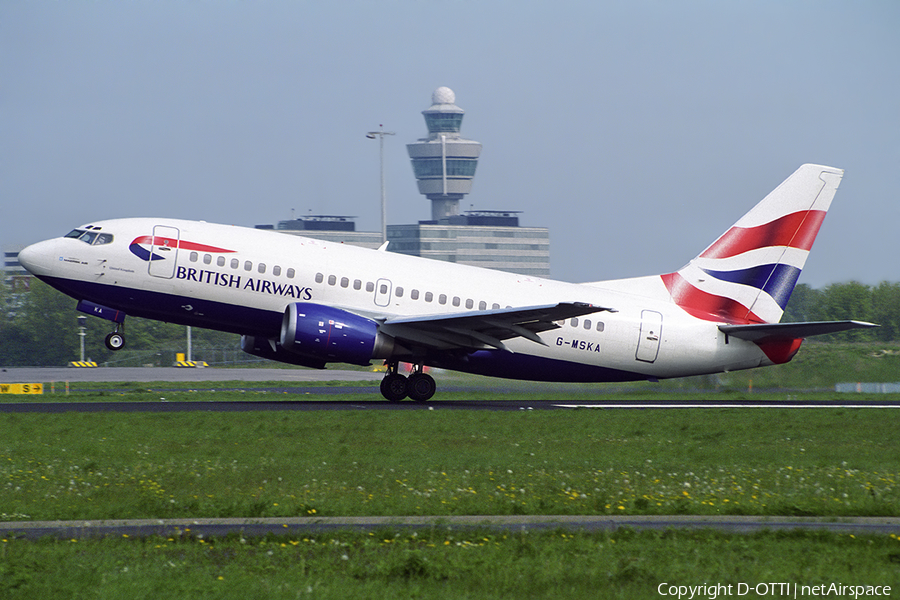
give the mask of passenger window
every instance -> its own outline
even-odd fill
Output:
[[[324,279],[324,275],[321,273],[317,273],[315,277],[315,282],[318,283],[322,283]]]
[[[410,296],[412,300],[417,300],[419,297],[419,291],[415,289],[413,291],[412,289]]]
[[[329,275],[328,280],[328,284],[332,286],[336,285],[337,280],[335,275]]]
[[[493,303],[492,305],[492,309],[494,310],[498,310],[500,307],[501,306],[497,303]]]
[[[400,286],[399,286],[395,288],[395,295],[398,297],[402,297],[404,292],[404,288]]]
[[[375,288],[374,283],[370,282],[367,282],[366,285],[366,291],[369,292],[373,292]]]
[[[456,307],[460,306],[460,298],[458,297],[453,297],[452,304]]]
[[[274,266],[273,269],[273,275],[276,276],[280,276],[281,272],[281,267],[279,266]]]
[[[584,322],[584,329],[588,330],[592,329],[591,328],[592,323],[590,319],[585,319]]]
[[[287,278],[292,279],[294,278],[295,274],[295,270],[292,268],[288,268],[286,272]]]
[[[258,266],[258,271],[260,274],[264,274],[266,271],[266,266],[264,263],[260,263]]]
[[[225,265],[226,261],[225,257],[223,256],[219,256],[217,259],[217,265],[221,267]]]
[[[341,282],[340,284],[342,288],[346,288],[349,287],[349,278],[345,277],[341,277]]]
[[[429,303],[433,301],[433,293],[431,292],[426,292],[424,297],[425,301]]]
[[[579,320],[576,316],[576,318],[572,318],[570,323],[572,327],[577,327],[579,322]]]
[[[467,299],[465,305],[466,308],[468,309],[472,309],[474,305],[474,301],[471,299]]]
[[[250,271],[252,270],[252,262],[250,261],[245,261],[244,266],[244,270],[249,272]]]
[[[209,254],[205,254],[203,258],[203,263],[207,265],[211,264],[212,262],[212,256]]]
[[[385,284],[381,284],[380,289],[380,293],[383,294],[383,295],[388,293],[388,286]]]
[[[190,255],[189,260],[192,262],[197,262],[199,258],[199,254],[196,252],[191,252]]]
[[[486,310],[487,306],[487,303],[484,301],[480,301],[479,304],[479,310]]]
[[[361,280],[355,279],[353,285],[353,289],[355,290],[359,290],[362,288],[362,284]]]
[[[230,267],[233,269],[237,269],[239,266],[239,260],[235,258],[233,258],[230,263]]]
[[[439,299],[439,304],[444,305],[447,303],[447,298],[446,294],[440,294]]]
[[[603,332],[605,327],[603,322],[598,322],[596,326],[596,330],[599,332]]]

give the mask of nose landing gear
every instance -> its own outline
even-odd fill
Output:
[[[398,402],[407,397],[416,402],[425,402],[432,398],[436,390],[435,380],[425,372],[423,364],[419,363],[415,366],[412,374],[407,378],[398,372],[399,361],[387,361],[388,370],[380,385],[380,391],[387,400],[393,402]]]
[[[125,346],[124,329],[124,320],[126,316],[124,312],[101,305],[82,299],[77,303],[76,310],[81,312],[107,320],[115,323],[115,330],[106,336],[105,344],[109,350],[116,351],[121,349]]]
[[[108,349],[113,351],[117,351],[121,349],[125,346],[124,329],[124,322],[116,324],[115,331],[109,334],[105,337],[105,344]]]

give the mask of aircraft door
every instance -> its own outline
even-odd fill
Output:
[[[180,234],[179,229],[168,226],[154,226],[151,240],[149,270],[149,274],[157,277],[170,279],[174,277],[175,273]]]
[[[650,310],[643,310],[641,316],[641,326],[639,339],[636,354],[636,360],[651,363],[655,361],[658,355],[661,336],[662,320],[662,314],[658,312]]]
[[[376,283],[374,302],[378,306],[387,307],[390,302],[392,290],[392,284],[390,280],[386,279],[379,279]]]

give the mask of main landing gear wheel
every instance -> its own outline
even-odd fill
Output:
[[[114,332],[107,335],[105,339],[105,344],[107,348],[113,351],[117,351],[123,348],[125,344],[124,336],[117,332]]]
[[[407,383],[407,394],[413,400],[419,402],[426,402],[435,394],[436,388],[435,380],[428,374],[421,372],[417,372],[409,376]]]
[[[385,376],[381,382],[380,387],[381,394],[389,401],[394,402],[398,402],[404,399],[407,395],[408,387],[407,382],[407,378],[395,372],[390,372]]]
[[[417,402],[425,402],[432,398],[436,390],[436,383],[431,376],[423,372],[423,364],[415,365],[414,371],[408,378],[398,373],[399,362],[390,360],[387,364],[388,370],[380,385],[381,394],[388,400],[392,402],[398,402],[407,397]]]

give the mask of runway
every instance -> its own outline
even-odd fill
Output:
[[[710,529],[733,534],[747,534],[763,531],[821,531],[857,535],[890,535],[900,533],[900,518],[866,517],[825,518],[811,517],[699,516],[520,516],[416,516],[394,517],[314,517],[226,519],[195,519],[17,522],[0,523],[0,537],[31,539],[50,537],[61,539],[101,538],[111,536],[147,537],[151,536],[170,537],[190,536],[196,538],[223,537],[230,534],[251,536],[282,535],[293,536],[342,530],[370,531],[389,528],[407,530],[435,529],[448,530],[485,529],[521,532],[559,529],[569,531],[667,530],[672,528],[696,530]]]
[[[0,402],[0,414],[11,412],[171,412],[194,411],[229,412],[259,410],[269,411],[312,410],[542,410],[565,409],[686,409],[759,408],[899,408],[900,402],[889,395],[869,396],[862,403],[855,394],[842,394],[840,400],[794,400],[789,392],[784,400],[723,400],[715,393],[707,392],[666,394],[661,392],[658,399],[637,401],[616,399],[617,392],[587,393],[578,385],[512,381],[473,376],[461,381],[450,374],[439,386],[439,393],[428,403],[404,402],[390,403],[383,400],[377,386],[384,373],[367,370],[331,370],[264,368],[246,368],[103,367],[95,368],[0,368],[0,383],[55,383],[56,390],[61,390],[65,382],[148,382],[148,388],[163,391],[188,390],[178,384],[196,382],[230,382],[226,389],[273,393],[288,397],[279,401],[179,402]],[[497,392],[528,393],[534,400],[496,400]],[[371,386],[332,386],[308,385],[328,381],[371,382]],[[467,394],[468,400],[442,401],[440,395],[451,392]],[[274,387],[241,386],[240,383],[279,382]],[[328,400],[334,395],[353,396],[360,399]],[[479,399],[479,395],[489,393],[493,399]],[[543,392],[547,393],[548,400],[539,399]],[[564,401],[557,399],[566,394],[571,395]],[[6,400],[20,399],[14,396]]]
[[[331,400],[219,401],[95,402],[0,402],[0,414],[25,413],[38,413],[55,414],[72,412],[85,413],[113,412],[130,413],[289,411],[422,411],[453,410],[498,411],[559,410],[605,409],[610,410],[648,410],[681,409],[703,410],[718,409],[762,409],[766,408],[797,409],[900,409],[900,400],[879,400],[866,403],[851,403],[840,401],[764,401],[753,403],[745,401],[709,401],[668,399],[634,402],[619,400],[580,400],[576,403],[557,400],[497,400],[435,401],[420,403],[408,401],[392,403],[378,398],[378,388],[352,388],[352,393],[361,395],[360,400]],[[339,388],[311,388],[310,394],[327,395],[348,392]]]

